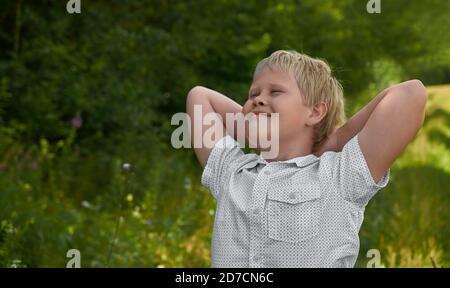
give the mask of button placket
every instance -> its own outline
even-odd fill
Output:
[[[261,247],[261,241],[265,241],[260,235],[265,235],[264,226],[263,215],[263,211],[265,204],[270,177],[267,177],[273,173],[268,170],[264,170],[256,179],[252,196],[251,208],[250,213],[250,236],[249,259],[250,267],[262,267],[261,260],[262,260],[261,251],[259,251],[257,247]]]
[[[259,205],[258,206],[259,200],[260,189],[259,185],[256,185],[259,183],[255,183],[254,192],[253,190],[252,196],[252,200],[250,204],[250,225],[252,229],[251,233],[256,235],[259,227],[259,216],[261,209]]]
[[[255,220],[255,225],[261,232],[262,226],[262,219],[261,221],[262,212],[265,206],[265,201],[267,193],[268,182],[270,178],[268,176],[272,172],[268,170],[264,170],[263,173],[264,176],[257,177],[254,187],[254,192],[252,196],[251,211],[251,218]]]

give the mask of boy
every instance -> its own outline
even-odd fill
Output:
[[[214,126],[195,127],[191,124],[191,132],[213,129],[215,135],[214,146],[195,148],[196,156],[204,169],[201,179],[202,184],[208,188],[217,202],[211,249],[213,267],[353,267],[359,251],[359,240],[358,233],[363,220],[364,209],[371,197],[389,182],[389,168],[422,126],[427,95],[423,84],[418,80],[410,80],[385,89],[343,125],[337,128],[344,120],[344,100],[341,85],[332,75],[330,68],[325,62],[294,51],[279,50],[261,61],[256,67],[248,98],[243,107],[218,92],[199,86],[192,88],[187,97],[187,111],[192,120],[195,105],[201,105],[203,115],[210,112],[217,113],[222,127]],[[266,159],[256,154],[244,154],[236,140],[236,123],[225,123],[226,113],[258,113],[258,119],[263,114],[269,122],[273,114],[278,113],[279,127],[266,132],[269,136],[277,133],[279,140],[276,157]]]

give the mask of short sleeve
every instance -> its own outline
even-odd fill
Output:
[[[217,200],[221,191],[222,191],[223,187],[230,175],[231,168],[233,163],[242,156],[245,155],[236,140],[229,135],[227,135],[216,142],[209,155],[201,177],[201,182],[205,187],[209,189],[215,199]]]
[[[346,144],[341,152],[337,153],[337,156],[332,164],[333,174],[333,180],[337,185],[340,193],[344,199],[353,203],[361,207],[365,207],[369,201],[378,191],[386,186],[389,180],[390,173],[390,169],[388,169],[378,183],[375,183],[369,169],[365,158],[361,150],[357,134]]]

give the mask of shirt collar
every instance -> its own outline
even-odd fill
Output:
[[[319,159],[318,157],[312,154],[310,154],[308,155],[296,157],[288,160],[280,161],[277,162],[281,163],[295,163],[299,168],[307,166],[313,163],[318,161]]]
[[[309,165],[318,161],[319,161],[320,158],[312,154],[309,154],[309,155],[297,157],[288,160],[280,161],[276,161],[274,162],[283,163],[295,163],[297,167],[301,168]],[[254,167],[259,164],[263,164],[266,165],[272,162],[267,161],[259,155],[255,154],[254,155],[255,157],[249,161],[239,169],[239,171],[243,169],[250,169]]]

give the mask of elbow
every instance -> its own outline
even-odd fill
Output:
[[[192,98],[194,94],[197,94],[197,92],[200,86],[193,86],[195,87],[191,88],[187,94],[187,99]]]
[[[190,89],[188,93],[187,92],[186,101],[187,105],[193,104],[191,103],[196,101],[195,100],[195,99],[200,93],[201,86],[194,86],[194,87]]]
[[[425,110],[425,108],[428,96],[427,97],[427,92],[426,88],[422,82],[423,81],[421,81],[417,79],[414,79],[406,82],[410,83],[409,84],[409,93],[411,94],[418,106],[421,110]]]
[[[202,86],[198,85],[197,85],[192,88],[191,88],[187,94],[186,101],[189,102],[195,101],[195,99],[200,99],[197,97],[203,97],[200,95],[205,95],[205,90],[206,88]]]
[[[425,118],[425,111],[427,99],[428,98],[427,93],[426,87],[424,85],[421,80],[415,79],[413,80],[407,81],[410,82],[408,91],[412,100],[411,106],[414,107],[415,112],[415,116],[416,114],[418,118],[418,130],[423,125]]]
[[[392,87],[391,93],[397,95],[401,105],[406,105],[407,109],[412,117],[411,120],[415,119],[411,123],[416,123],[419,129],[423,125],[425,117],[425,111],[427,99],[427,91],[424,85],[421,80],[416,79],[412,79],[398,84]]]
[[[200,94],[204,91],[205,87],[198,85],[195,86],[189,90],[188,94],[187,95],[188,97],[192,95],[196,95]]]

